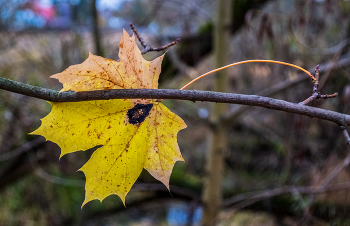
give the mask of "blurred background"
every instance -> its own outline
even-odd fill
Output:
[[[179,132],[178,141],[185,162],[176,162],[170,181],[171,193],[144,170],[126,198],[126,209],[117,196],[109,196],[103,202],[93,201],[80,208],[84,198],[85,178],[83,172],[76,172],[89,158],[95,149],[65,155],[59,161],[60,147],[44,138],[27,134],[40,126],[40,120],[50,112],[50,105],[44,101],[0,90],[0,226],[33,225],[125,225],[139,226],[158,225],[180,226],[201,225],[205,203],[202,198],[208,184],[205,179],[212,169],[206,168],[207,156],[216,144],[221,145],[222,157],[221,184],[219,193],[222,198],[217,208],[217,220],[205,225],[350,225],[349,149],[339,127],[335,124],[303,116],[254,107],[227,105],[220,114],[226,125],[222,129],[213,115],[218,106],[212,103],[166,100],[164,104],[186,121],[188,128]],[[228,16],[229,26],[225,26],[228,40],[224,40],[226,52],[215,50],[215,37],[227,37],[223,35],[216,36],[217,18],[225,16],[217,11],[220,0],[52,0],[0,0],[0,76],[32,85],[59,90],[63,85],[48,76],[64,71],[69,65],[82,63],[91,52],[117,61],[119,44],[123,28],[131,35],[129,23],[133,22],[146,43],[154,47],[161,46],[181,37],[181,42],[168,50],[163,61],[159,88],[178,89],[197,76],[218,67],[218,54],[228,63],[252,59],[271,59],[295,64],[313,72],[317,64],[321,64],[320,92],[330,94],[339,92],[338,98],[314,101],[308,105],[348,114],[350,110],[350,0],[232,0],[228,6],[230,10]],[[283,65],[260,63],[250,63],[226,69],[226,92],[262,95],[297,103],[311,96],[313,84],[305,73]],[[191,85],[188,89],[215,90],[216,77],[215,73]],[[214,142],[217,129],[213,129],[213,117],[224,141]],[[149,52],[143,56],[150,61],[164,52]],[[313,191],[309,186],[322,186],[323,190]],[[264,197],[253,197],[264,192]]]

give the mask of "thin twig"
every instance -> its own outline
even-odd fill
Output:
[[[134,23],[130,23],[130,26],[136,36],[140,43],[145,49],[147,46],[145,42],[142,37],[141,37],[133,24]]]
[[[309,103],[313,100],[318,99],[325,99],[334,98],[338,96],[338,94],[337,92],[333,94],[329,95],[327,94],[323,95],[318,92],[319,84],[319,79],[320,67],[318,64],[315,70],[315,80],[311,96],[298,104],[305,105]]]
[[[305,105],[309,103],[313,100],[317,98],[317,93],[313,93],[312,95],[303,101],[298,104]]]
[[[45,143],[46,139],[42,137],[40,137],[36,139],[28,142],[24,144],[20,147],[10,152],[5,153],[0,155],[0,162],[2,161],[6,161],[15,157],[25,152],[29,151],[34,148],[35,148],[40,145],[44,143]]]
[[[162,46],[153,48],[154,47],[150,47],[152,46],[147,45],[143,38],[141,37],[133,24],[134,23],[130,23],[130,26],[137,38],[141,44],[144,48],[141,52],[141,54],[144,54],[151,51],[160,51],[165,50],[174,45],[175,45],[180,42],[180,38],[178,38],[174,41]]]
[[[346,190],[350,189],[350,183],[337,184],[329,185],[339,173],[343,169],[349,165],[350,161],[350,153],[344,159],[341,164],[337,165],[327,176],[322,182],[320,186],[309,186],[303,187],[289,186],[258,192],[250,192],[245,194],[241,194],[237,195],[225,200],[224,205],[226,207],[232,207],[236,209],[240,209],[246,207],[255,203],[259,201],[283,194],[289,193],[296,194],[294,193],[303,194],[312,194],[328,192],[333,192],[342,190]],[[348,146],[350,143],[350,137],[344,126],[341,126],[344,135],[347,141]]]
[[[169,51],[167,54],[172,63],[179,70],[181,74],[186,75],[190,78],[192,79],[198,77],[199,75],[198,71],[194,68],[193,67],[188,65],[180,59],[175,51]]]
[[[321,188],[323,186],[328,186],[341,171],[343,169],[349,165],[350,161],[350,154],[348,154],[344,159],[341,164],[338,164],[327,176],[322,182],[321,184]]]
[[[35,166],[35,173],[41,178],[51,183],[58,184],[66,186],[75,187],[84,187],[85,183],[85,180],[81,180],[77,179],[76,180],[72,179],[68,179],[61,177],[54,176],[48,173],[40,167],[38,166],[39,165]]]
[[[317,65],[315,71],[315,80],[313,90],[313,94],[315,91],[316,93],[319,87],[319,81],[320,67],[321,66]]]
[[[267,96],[271,97],[281,92],[291,88],[298,84],[307,80],[309,78],[303,75],[303,73],[299,73],[296,79],[283,81],[268,87],[256,93],[256,95],[263,96]],[[232,121],[234,121],[244,113],[249,107],[247,106],[237,106],[237,108],[231,110],[225,117],[223,124],[228,125],[230,125]],[[344,57],[346,58],[342,58],[336,63],[331,61],[326,63],[322,65],[320,65],[320,70],[321,72],[326,70],[326,68],[330,68],[335,69],[342,67],[344,67],[350,65],[350,57]]]
[[[338,92],[333,93],[335,94],[327,94],[323,95],[319,94],[316,98],[317,99],[325,99],[334,98],[338,96]]]
[[[306,187],[289,186],[273,189],[257,192],[250,192],[247,194],[241,194],[232,197],[224,201],[223,207],[231,207],[240,209],[248,206],[259,201],[270,198],[280,195],[290,193],[297,191],[301,194],[310,194],[330,192],[334,192],[344,190],[350,190],[350,182],[346,183],[336,184],[325,186],[304,186]]]
[[[341,164],[338,164],[327,176],[321,183],[320,185],[320,189],[321,189],[328,186],[344,168],[348,166],[350,162],[350,154],[348,154]],[[314,193],[309,193],[308,201],[308,205],[303,207],[304,211],[304,215],[309,217],[311,216],[310,211],[311,205],[313,202],[315,198],[314,195]],[[345,127],[343,126],[340,127],[343,128],[344,128]],[[317,193],[317,190],[314,192]],[[343,129],[343,133],[344,131],[344,129]],[[348,136],[347,132],[346,133]]]
[[[307,104],[313,100],[316,99],[318,94],[317,91],[319,87],[319,79],[320,67],[318,64],[315,70],[315,80],[312,92],[312,95],[308,98],[302,102],[299,103],[305,105]]]

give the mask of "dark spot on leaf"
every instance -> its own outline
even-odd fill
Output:
[[[110,129],[111,127],[111,125],[109,125],[107,129]]]
[[[52,127],[54,126],[50,125],[51,128],[54,128]]]
[[[120,43],[120,48],[123,48],[123,43]]]
[[[91,124],[92,123],[89,123],[86,128],[88,128]]]
[[[135,124],[143,122],[145,119],[149,114],[153,106],[153,104],[145,104],[147,105],[141,104],[136,104],[133,108],[128,111],[127,114],[129,121],[129,123],[135,125]]]

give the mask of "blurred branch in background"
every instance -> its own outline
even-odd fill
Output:
[[[2,161],[6,161],[16,157],[22,154],[23,153],[30,151],[31,149],[35,149],[38,146],[46,142],[46,139],[43,137],[39,137],[22,145],[21,147],[15,149],[15,150],[4,152],[6,153],[0,153],[0,162]],[[4,149],[3,149],[1,150],[6,150]]]
[[[310,95],[311,84],[306,76],[284,66],[263,64],[249,64],[228,69],[228,95],[210,92],[168,90],[142,91],[134,90],[123,94],[113,91],[98,94],[102,98],[131,95],[136,96],[186,99],[191,101],[164,100],[164,104],[186,120],[188,128],[179,133],[179,145],[183,150],[184,164],[176,163],[171,180],[171,194],[144,172],[135,186],[128,197],[126,210],[113,195],[101,203],[95,201],[81,211],[80,207],[84,194],[82,186],[83,174],[75,171],[91,156],[93,149],[62,158],[58,162],[59,148],[48,141],[41,144],[40,138],[28,136],[27,132],[38,126],[39,119],[48,113],[50,106],[44,101],[0,90],[0,168],[1,201],[0,208],[0,225],[113,225],[197,225],[200,220],[202,204],[200,198],[203,182],[203,169],[208,137],[213,124],[209,117],[211,104],[200,100],[233,102],[221,120],[227,128],[228,140],[222,186],[224,201],[220,214],[232,217],[226,221],[219,216],[220,224],[255,225],[308,225],[315,224],[346,225],[349,221],[349,184],[350,177],[347,160],[349,151],[346,145],[349,140],[346,128],[338,125],[342,117],[348,118],[350,97],[349,18],[349,2],[344,0],[338,1],[303,1],[299,0],[277,1],[235,0],[231,17],[233,24],[229,46],[235,50],[228,57],[229,63],[258,58],[289,62],[313,70],[317,63],[321,63],[320,70],[319,91],[323,93],[340,93],[337,98],[326,100],[314,100],[302,108],[296,104]],[[161,1],[142,0],[96,1],[97,18],[93,20],[92,3],[86,0],[56,1],[31,0],[27,1],[8,0],[0,3],[0,39],[1,44],[0,77],[39,87],[49,87],[55,90],[37,89],[48,93],[41,95],[53,100],[64,98],[95,98],[97,94],[62,93],[61,98],[56,91],[62,87],[47,77],[87,58],[88,52],[95,52],[93,22],[97,21],[102,54],[111,59],[117,59],[118,42],[122,28],[128,29],[129,21],[133,21],[139,33],[149,46],[161,46],[181,36],[181,42],[166,53],[162,67],[160,87],[168,89],[178,88],[187,83],[190,77],[202,74],[215,68],[212,51],[215,1],[200,0],[182,1],[177,0]],[[288,101],[279,103],[302,111],[312,110],[322,115],[333,114],[339,117],[337,123],[249,106],[257,99],[265,101],[262,107],[273,107],[272,103],[281,99]],[[191,89],[202,90],[214,90],[215,74],[194,85]],[[246,205],[241,210],[228,212],[234,205]],[[144,57],[150,59],[160,55],[155,52],[149,52]],[[258,220],[261,213],[271,222]],[[239,200],[228,205],[224,203],[231,198]],[[260,96],[239,95],[240,93],[253,94]]]

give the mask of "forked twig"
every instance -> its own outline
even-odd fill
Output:
[[[160,51],[165,50],[174,45],[180,42],[180,38],[178,38],[174,41],[167,44],[159,47],[155,47],[155,48],[150,46],[145,43],[144,39],[140,36],[135,27],[132,22],[131,24],[130,22],[130,26],[137,38],[140,42],[141,44],[144,48],[141,52],[141,54],[144,54],[151,51]]]
[[[333,94],[326,94],[322,95],[319,91],[318,93],[319,83],[319,77],[320,67],[318,64],[315,70],[315,80],[311,96],[305,100],[299,103],[300,104],[305,105],[309,103],[313,100],[318,99],[325,99],[334,98],[338,96],[338,94],[337,92]]]

